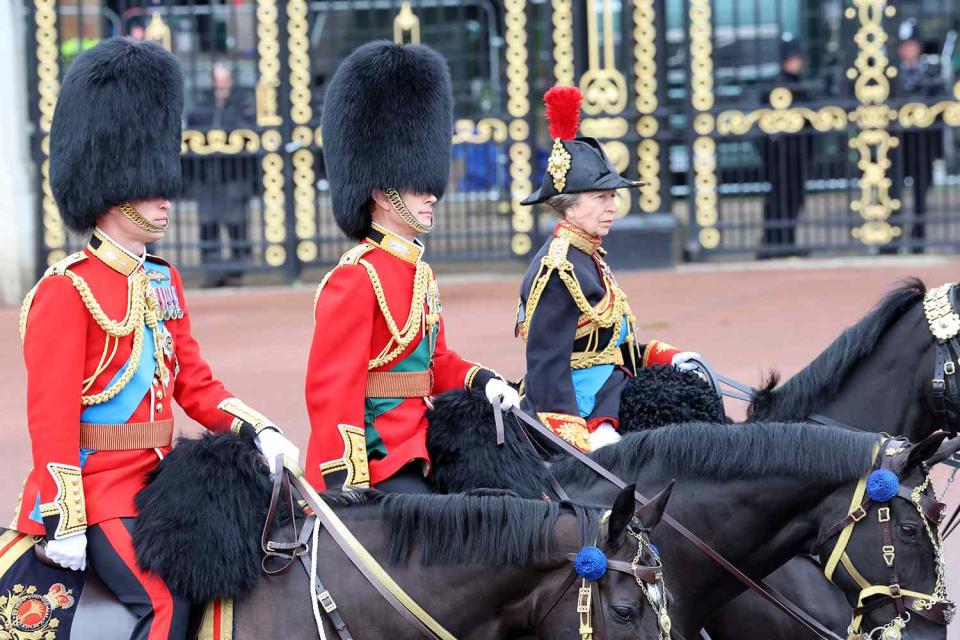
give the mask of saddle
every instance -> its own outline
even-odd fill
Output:
[[[0,556],[0,560],[14,562],[1,578],[5,592],[8,582],[23,586],[23,599],[32,588],[37,597],[12,608],[12,616],[2,619],[0,630],[25,633],[43,628],[55,629],[56,640],[128,640],[132,635],[138,618],[114,596],[93,571],[77,572],[64,569],[46,558],[43,543],[35,542],[7,548]],[[187,638],[193,639],[199,638],[202,624],[214,612],[198,607],[192,612]],[[62,594],[59,600],[51,601],[50,593]],[[228,640],[230,635],[224,634],[221,640]],[[12,531],[5,535],[20,536]],[[29,543],[31,537],[27,536],[23,542]],[[56,625],[50,625],[56,619]]]

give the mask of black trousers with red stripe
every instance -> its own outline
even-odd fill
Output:
[[[190,612],[190,602],[171,593],[162,579],[154,574],[141,570],[137,565],[131,536],[134,520],[129,518],[104,521],[87,529],[88,547],[88,570],[94,570],[102,581],[138,618],[131,640],[185,640]]]

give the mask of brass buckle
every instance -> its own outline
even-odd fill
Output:
[[[889,586],[891,597],[896,598],[901,598],[902,596],[900,586],[897,582]]]
[[[878,509],[878,519],[881,523],[890,521],[890,511],[889,507],[882,507]]]
[[[891,545],[884,545],[882,548],[884,560],[888,567],[892,567],[894,563],[895,557],[895,547]],[[897,584],[898,589],[899,591],[899,587]]]
[[[583,586],[579,589],[577,611],[580,614],[585,614],[590,612],[591,608],[591,596],[592,594],[590,586]]]
[[[945,375],[954,375],[956,372],[956,367],[953,361],[949,360],[944,363],[943,368]]]
[[[864,519],[867,515],[866,511],[862,505],[858,505],[855,510],[850,513],[850,516],[854,522],[859,522]]]
[[[325,612],[332,613],[337,607],[330,594],[329,591],[325,590],[317,595],[318,601],[323,608]]]

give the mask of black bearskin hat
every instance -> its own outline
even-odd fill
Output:
[[[344,60],[335,73],[325,93],[322,120],[323,150],[336,222],[345,235],[354,240],[365,238],[371,223],[370,200],[373,190],[392,188],[442,196],[449,178],[452,136],[452,89],[448,67],[443,57],[428,47],[421,45],[398,45],[389,41],[375,41],[359,47]]]
[[[126,38],[112,38],[79,55],[71,65],[64,79],[53,117],[50,138],[50,179],[52,191],[66,226],[77,233],[88,233],[95,225],[97,217],[110,207],[127,201],[177,197],[181,188],[181,117],[183,98],[183,79],[177,59],[158,44],[146,41],[136,42]]]

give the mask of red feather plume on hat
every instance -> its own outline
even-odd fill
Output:
[[[555,86],[546,92],[544,99],[546,106],[546,117],[549,122],[549,132],[552,139],[573,140],[577,135],[580,119],[580,109],[583,99],[581,92],[577,87]]]

